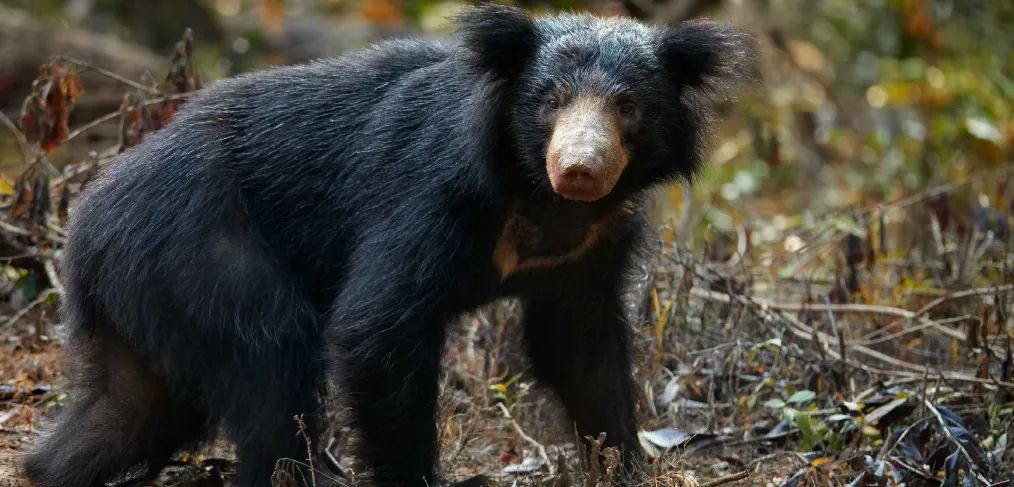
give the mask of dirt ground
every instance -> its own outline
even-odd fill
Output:
[[[563,410],[550,395],[524,375],[524,363],[517,351],[515,323],[504,322],[492,323],[481,315],[465,322],[462,332],[449,344],[445,359],[447,373],[441,395],[440,431],[442,469],[450,480],[463,480],[482,473],[506,485],[543,484],[560,476],[556,458],[563,453],[568,467],[579,476],[583,470],[573,437],[562,417]],[[66,395],[62,390],[66,382],[60,368],[61,347],[58,339],[45,334],[59,335],[43,314],[33,314],[0,331],[0,461],[0,487],[25,487],[29,485],[20,473],[19,457],[46,426],[46,419],[58,410]],[[645,484],[690,486],[747,469],[752,474],[737,485],[778,485],[802,465],[788,444],[782,452],[744,445],[739,447],[722,447],[695,454],[668,453],[658,460],[658,472],[643,475]],[[181,453],[179,464],[165,469],[161,479],[163,485],[227,486],[233,482],[233,455],[228,441],[221,440],[199,452]],[[537,450],[521,433],[543,445],[557,472],[540,471],[530,474],[505,473],[505,468],[522,463],[525,459],[537,457]],[[519,370],[522,378],[502,389],[517,427],[492,400],[491,384],[501,384]],[[667,425],[685,431],[704,431],[707,427],[707,416],[688,410],[677,424]],[[340,453],[348,448],[346,440],[333,449],[344,466],[355,469],[353,458]]]

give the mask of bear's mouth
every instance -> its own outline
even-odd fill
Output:
[[[547,172],[554,191],[567,199],[588,202],[595,201],[609,195],[629,161],[629,155],[622,144],[620,124],[603,98],[587,95],[580,96],[571,104],[560,109],[554,125],[552,135],[546,155]]]

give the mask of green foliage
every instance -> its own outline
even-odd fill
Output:
[[[1010,163],[1014,148],[1014,56],[1008,47],[1014,43],[1014,24],[1000,20],[1014,17],[1014,4],[1004,2],[786,0],[768,2],[758,23],[779,26],[779,40],[771,42],[759,92],[741,96],[712,154],[712,166],[694,190],[694,242],[714,241],[715,233],[729,233],[742,226],[753,231],[764,244],[777,243],[797,227],[819,235],[824,215],[844,206],[863,206],[902,198],[942,184],[965,180],[986,180],[978,189],[992,214],[1003,214],[1010,200],[991,173]],[[671,192],[664,219],[682,209],[681,192]],[[838,230],[859,235],[863,231],[850,219],[837,219]],[[788,227],[784,222],[802,208],[802,218]]]

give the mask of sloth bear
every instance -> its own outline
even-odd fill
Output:
[[[307,456],[293,416],[302,415],[312,438],[320,430],[324,386],[332,381],[350,408],[359,439],[356,452],[373,486],[438,486],[436,405],[446,327],[455,317],[501,297],[518,297],[523,303],[524,340],[535,378],[552,389],[581,436],[605,433],[607,445],[620,447],[627,467],[639,457],[628,325],[621,299],[627,274],[647,233],[644,205],[648,189],[690,178],[698,171],[711,117],[710,98],[732,82],[748,81],[754,44],[750,36],[731,26],[698,19],[670,27],[576,13],[536,16],[518,8],[484,4],[458,14],[456,35],[447,41],[388,40],[346,56],[240,75],[212,84],[186,103],[173,122],[124,154],[87,187],[72,210],[63,261],[72,401],[25,459],[25,472],[38,487],[95,487],[138,469],[156,473],[179,449],[206,441],[220,425],[237,447],[241,487],[268,486],[277,459]]]

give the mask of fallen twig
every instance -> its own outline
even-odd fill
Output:
[[[294,418],[298,425],[298,434],[303,437],[307,447],[307,461],[310,468],[311,486],[316,487],[315,469],[313,465],[313,457],[311,441],[306,431],[306,425],[302,419],[302,415],[295,415]]]
[[[900,360],[864,346],[853,343],[849,345],[852,351],[879,360],[911,372],[897,371],[886,371],[858,362],[853,365],[869,372],[891,375],[913,376],[915,372],[922,374],[927,368]],[[835,340],[824,332],[817,332],[794,316],[786,312],[780,312],[777,316],[789,324],[789,329],[795,336],[808,341],[815,336],[827,348],[826,353],[835,360],[842,360],[839,352],[830,346]],[[742,303],[758,307],[764,310],[763,301],[752,297],[741,295],[731,296],[695,287],[690,290],[692,295],[701,298],[725,303],[729,303],[734,299]],[[984,379],[971,375],[956,373],[947,373],[940,370],[939,374],[942,379],[998,385],[1014,389],[1014,383],[996,380]]]
[[[47,169],[54,174],[59,174],[59,172],[48,159],[43,152],[34,147],[27,139],[24,134],[11,119],[0,111],[0,120],[14,135],[22,151],[25,165],[31,168],[40,161],[45,163]],[[34,161],[30,160],[30,154],[34,155]]]
[[[328,445],[323,450],[324,459],[330,470],[337,475],[350,482],[353,482],[353,475],[345,469],[330,451],[335,438],[331,438]]]
[[[899,339],[903,336],[930,328],[936,325],[944,325],[963,321],[974,318],[970,315],[963,315],[956,317],[933,321],[926,321],[916,326],[909,328],[905,328],[897,332],[875,338],[866,338],[852,342],[853,343],[865,345],[873,345]],[[868,334],[867,337],[873,334]]]
[[[545,464],[551,475],[553,474],[555,470],[554,466],[549,462],[548,455],[544,446],[531,437],[526,434],[514,418],[510,414],[507,408],[502,403],[498,402],[497,405],[506,419],[510,420],[516,433],[525,441],[532,445],[536,450],[540,458]]]
[[[878,305],[848,304],[830,304],[822,305],[815,303],[780,303],[771,301],[761,298],[753,298],[759,305],[773,309],[784,311],[790,311],[799,312],[804,311],[871,314],[880,314],[894,316],[907,319],[912,319],[916,317],[915,313],[904,309],[890,306]]]
[[[26,165],[30,164],[29,155],[34,152],[30,144],[24,135],[14,122],[2,112],[0,112],[0,120],[14,135],[22,152],[23,159]]]
[[[41,293],[38,297],[16,313],[8,320],[0,326],[0,330],[8,328],[14,325],[19,320],[27,314],[30,310],[46,301],[50,295],[56,292],[52,289],[47,289]]]
[[[992,482],[980,474],[974,460],[964,447],[951,433],[943,417],[932,403],[924,397],[923,402],[926,407],[937,419],[945,436],[953,443],[966,460],[970,471],[979,481],[987,485],[993,484]]]
[[[94,65],[86,61],[67,55],[54,55],[49,58],[52,60],[59,60],[73,64],[84,70],[93,71],[101,75],[136,89],[151,93],[155,93],[157,89],[142,84],[124,77],[120,75]]]
[[[79,127],[73,131],[64,139],[63,144],[77,137],[103,123],[114,120],[118,117],[122,115],[122,110],[117,110],[99,117]],[[196,92],[186,92],[152,99],[142,103],[143,106],[150,106],[168,101],[174,101],[188,98]]]
[[[738,473],[728,475],[700,484],[700,487],[715,487],[729,483],[738,481],[744,479],[748,477],[748,471],[745,470]]]
[[[32,234],[26,230],[6,222],[7,221],[0,220],[0,231],[10,234],[25,237],[31,236]]]
[[[921,317],[937,306],[949,300],[958,299],[995,293],[1004,293],[1014,291],[1014,285],[1009,284],[1007,285],[1002,285],[985,288],[980,288],[961,291],[947,294],[930,302],[914,313],[914,317]]]
[[[65,291],[60,281],[58,273],[57,273],[53,259],[45,259],[43,263],[44,269],[51,285],[61,299],[65,298]]]

